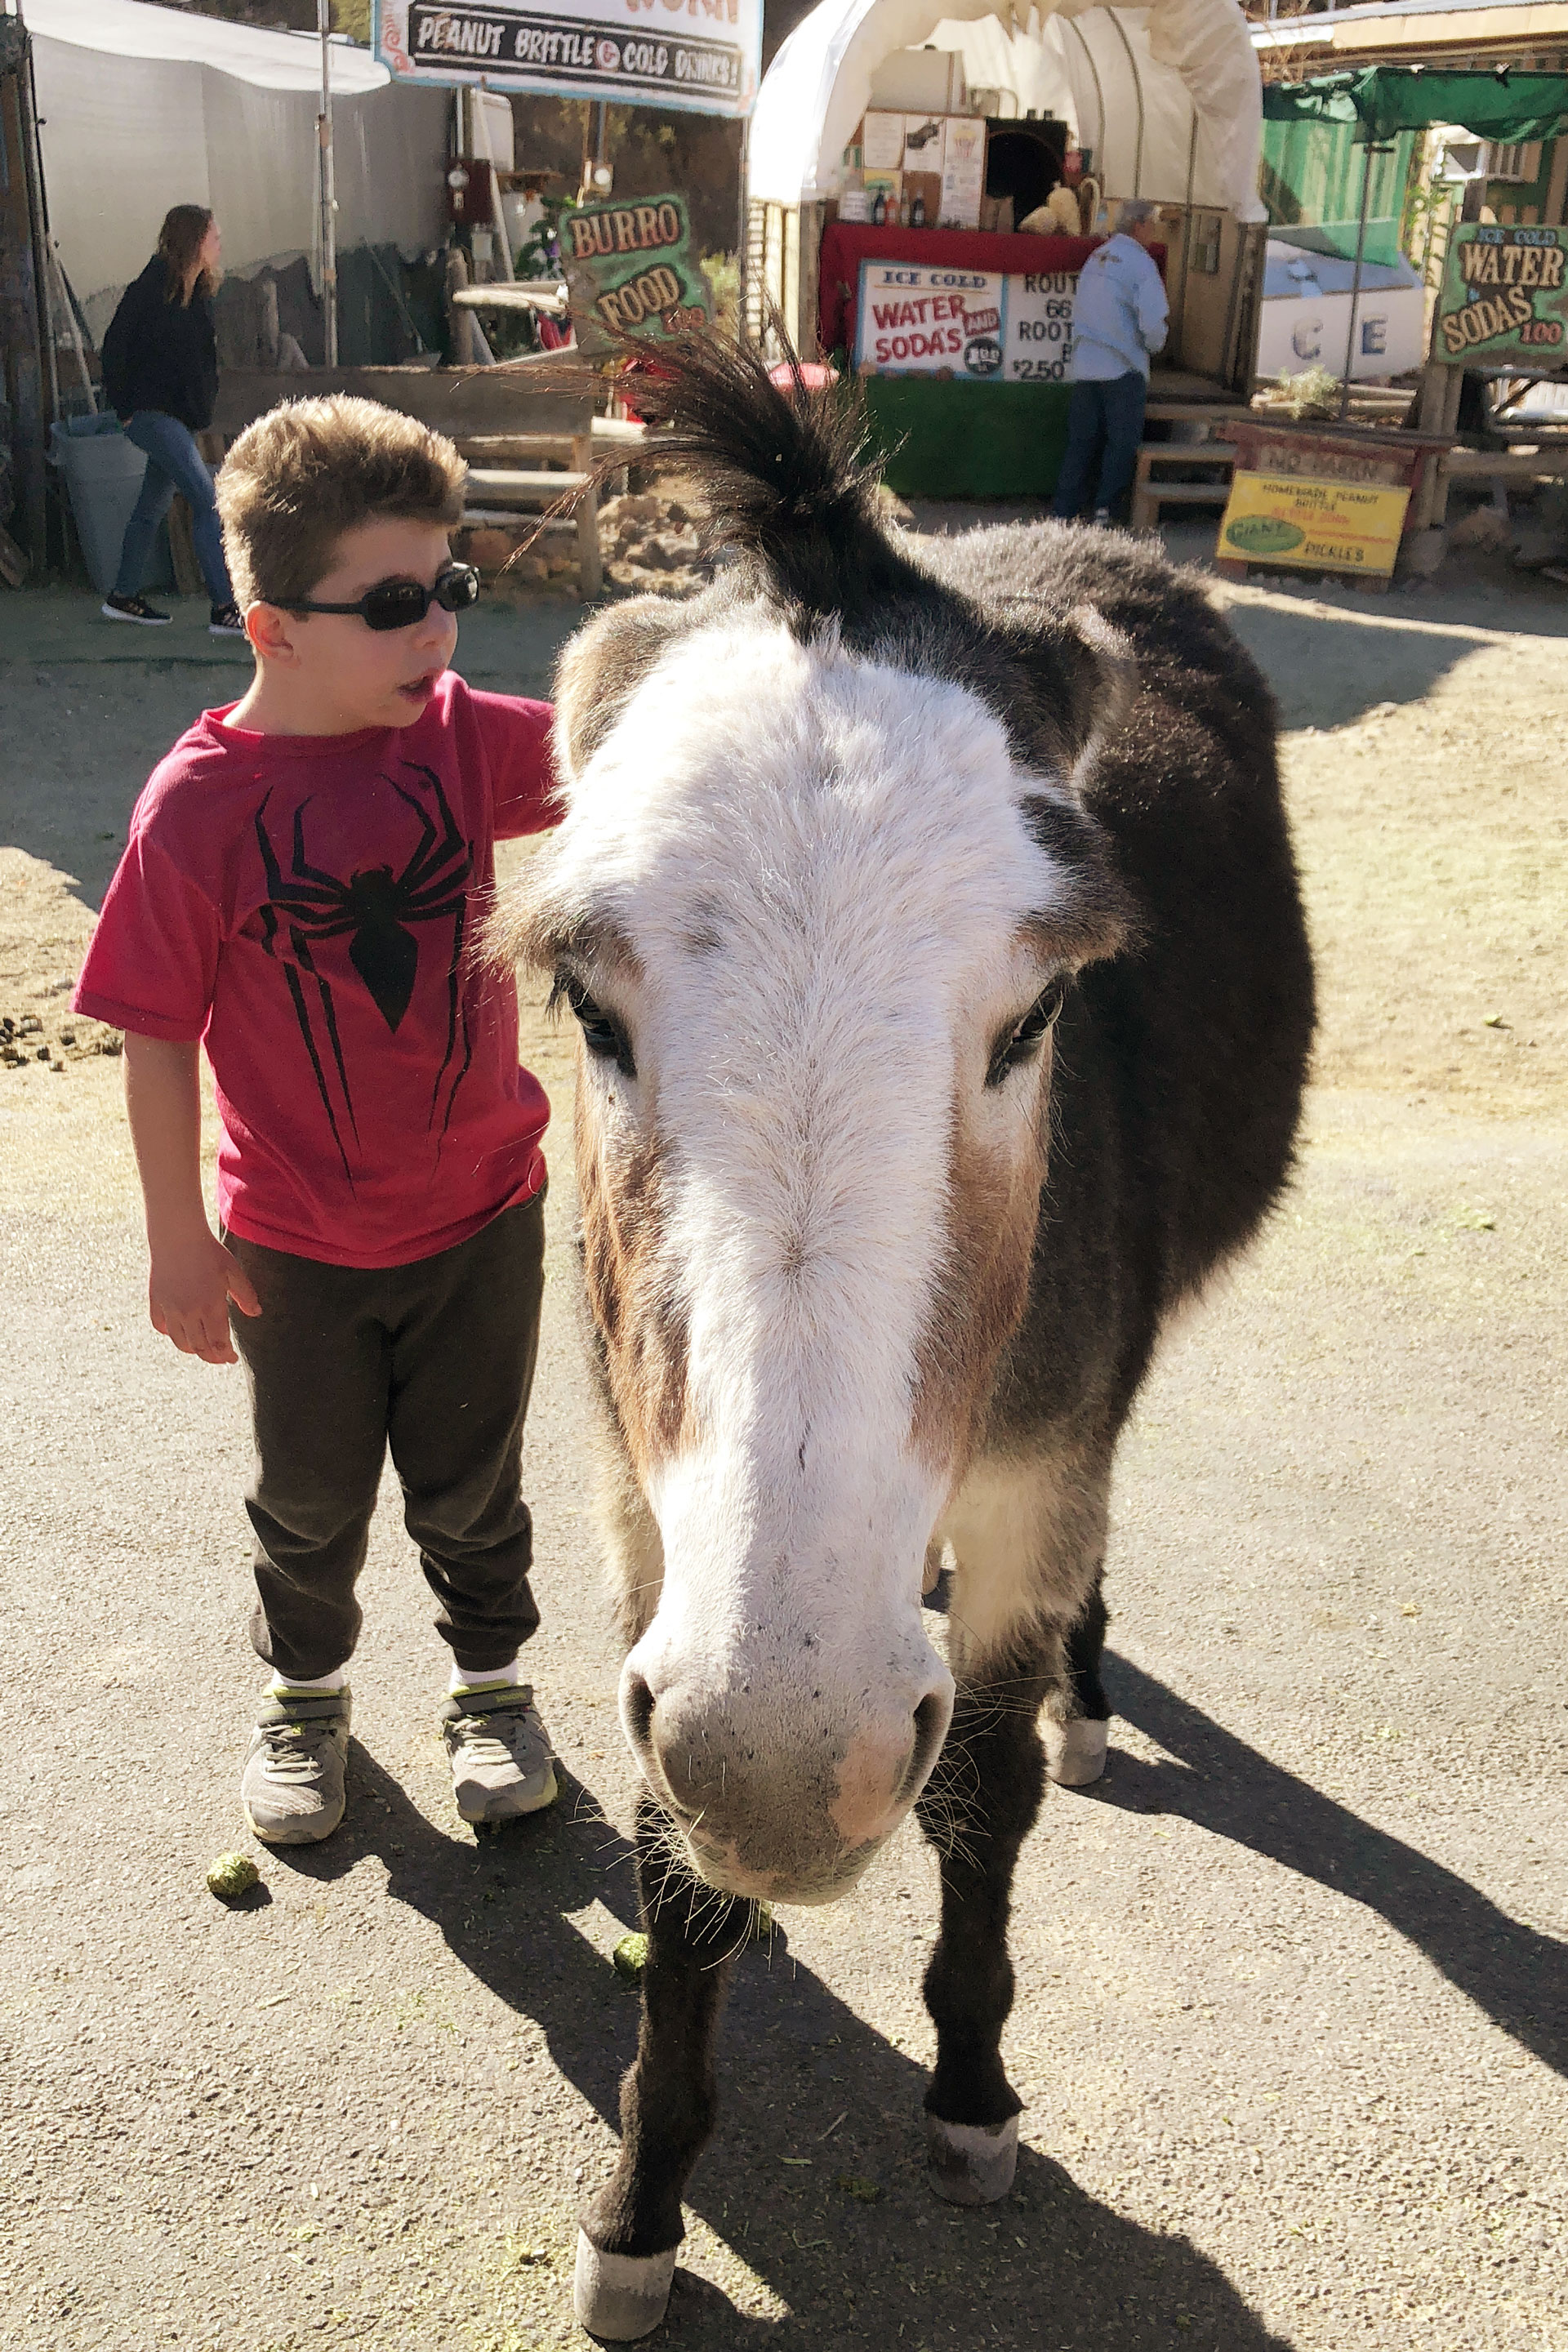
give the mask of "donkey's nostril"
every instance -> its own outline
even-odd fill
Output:
[[[639,1757],[646,1757],[652,1748],[652,1721],[655,1706],[654,1696],[647,1682],[640,1674],[629,1669],[624,1673],[621,1694],[621,1710],[623,1724],[629,1741]]]
[[[946,1735],[951,1718],[951,1699],[946,1692],[935,1691],[927,1694],[915,1708],[913,1716],[914,1740],[904,1779],[905,1790],[920,1790],[928,1776]]]

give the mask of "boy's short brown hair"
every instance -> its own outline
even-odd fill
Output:
[[[262,601],[286,609],[308,599],[333,565],[336,546],[346,531],[369,521],[389,518],[454,526],[462,517],[466,467],[450,440],[411,416],[362,397],[338,394],[282,403],[247,427],[228,452],[216,483],[229,574],[241,608]]]

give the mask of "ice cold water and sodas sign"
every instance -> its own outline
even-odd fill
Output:
[[[881,374],[920,373],[1017,382],[1066,381],[1076,273],[1005,275],[946,267],[869,259],[860,264],[855,363]]]

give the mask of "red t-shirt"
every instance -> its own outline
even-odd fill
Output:
[[[204,1040],[215,1075],[221,1129],[217,1201],[224,1223],[244,1238],[310,1259],[367,1269],[412,1262],[460,1244],[506,1207],[531,1198],[545,1181],[540,1143],[550,1108],[540,1083],[518,1063],[517,999],[512,977],[479,965],[474,937],[494,880],[493,841],[542,830],[556,822],[547,704],[473,691],[448,671],[415,724],[321,739],[268,735],[223,726],[224,711],[205,711],[154,771],[133,812],[128,847],[110,884],[73,1001],[77,1011],[133,1033],[173,1041]]]

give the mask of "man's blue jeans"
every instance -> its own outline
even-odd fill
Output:
[[[1076,519],[1086,502],[1096,457],[1100,456],[1099,481],[1093,502],[1096,510],[1111,509],[1133,480],[1143,426],[1147,383],[1142,373],[1132,370],[1114,379],[1080,381],[1073,384],[1069,406],[1068,443],[1053,503],[1053,514],[1059,519]]]
[[[147,455],[143,481],[126,529],[114,593],[124,597],[139,593],[156,533],[177,488],[186,499],[191,509],[194,544],[213,606],[223,607],[233,602],[233,592],[226,564],[212,477],[187,427],[164,413],[144,410],[134,413],[123,427],[130,441]]]

